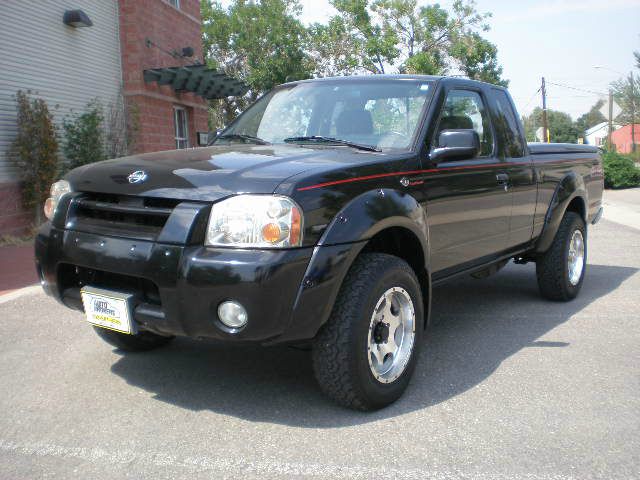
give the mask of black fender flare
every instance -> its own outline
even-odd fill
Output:
[[[569,205],[574,199],[579,198],[582,203],[582,217],[586,224],[587,220],[587,191],[583,177],[573,172],[569,172],[557,185],[545,216],[544,226],[536,244],[535,249],[536,253],[543,253],[549,249],[559,228],[562,219]]]
[[[398,227],[408,229],[418,238],[423,250],[427,286],[426,291],[425,325],[429,323],[431,300],[431,279],[429,273],[429,258],[428,227],[425,211],[414,197],[406,193],[390,189],[378,189],[366,192],[351,200],[331,221],[315,247],[296,298],[289,326],[277,342],[304,340],[311,339],[328,319],[345,277],[352,264],[373,236],[387,228]]]
[[[407,193],[391,189],[377,189],[360,195],[347,204],[334,218],[328,226],[319,241],[318,246],[357,242],[369,239],[384,229],[394,227],[400,227],[408,229],[418,238],[422,246],[425,259],[428,259],[428,226],[425,211],[414,197]]]

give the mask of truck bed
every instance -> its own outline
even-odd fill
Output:
[[[565,143],[543,143],[533,142],[528,144],[529,151],[531,155],[554,154],[560,154],[575,153],[579,154],[592,153],[598,153],[598,148],[591,145],[585,145]]]

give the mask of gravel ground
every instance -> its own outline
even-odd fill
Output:
[[[160,351],[125,356],[100,341],[79,313],[68,311],[40,293],[30,293],[0,304],[0,412],[0,478],[162,479],[167,478],[290,478],[541,479],[640,478],[640,296],[640,231],[604,220],[590,232],[590,266],[581,296],[571,303],[549,303],[538,296],[533,265],[510,265],[494,277],[484,280],[463,279],[435,290],[434,315],[438,322],[425,341],[416,374],[405,396],[390,408],[371,414],[358,413],[338,408],[322,397],[313,381],[308,352],[288,348],[228,347],[181,338]]]

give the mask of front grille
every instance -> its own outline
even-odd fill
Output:
[[[70,213],[71,228],[80,231],[153,241],[157,238],[179,200],[149,198],[97,193],[88,193],[82,195],[74,201],[73,209]]]
[[[61,292],[65,292],[66,296],[80,300],[80,289],[85,286],[90,286],[110,290],[128,293],[133,293],[139,301],[152,305],[160,306],[161,304],[159,289],[155,283],[147,279],[82,267],[64,263],[59,265],[58,270],[58,283]]]

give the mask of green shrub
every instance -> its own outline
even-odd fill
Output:
[[[605,178],[605,187],[614,189],[619,188],[627,188],[640,186],[640,168],[637,167],[634,160],[629,156],[622,155],[615,152],[606,152],[603,157],[603,162]]]
[[[11,147],[11,155],[15,157],[21,172],[23,202],[26,209],[34,209],[36,226],[42,222],[43,211],[42,206],[49,195],[51,184],[55,181],[58,168],[58,145],[53,118],[45,101],[41,99],[31,99],[24,91],[18,91],[16,95],[17,113],[17,135]]]
[[[63,153],[66,159],[65,171],[87,164],[96,162],[105,159],[105,155],[103,125],[104,118],[101,104],[97,100],[93,100],[87,106],[85,111],[80,115],[70,118],[65,118],[63,123],[64,135]]]

